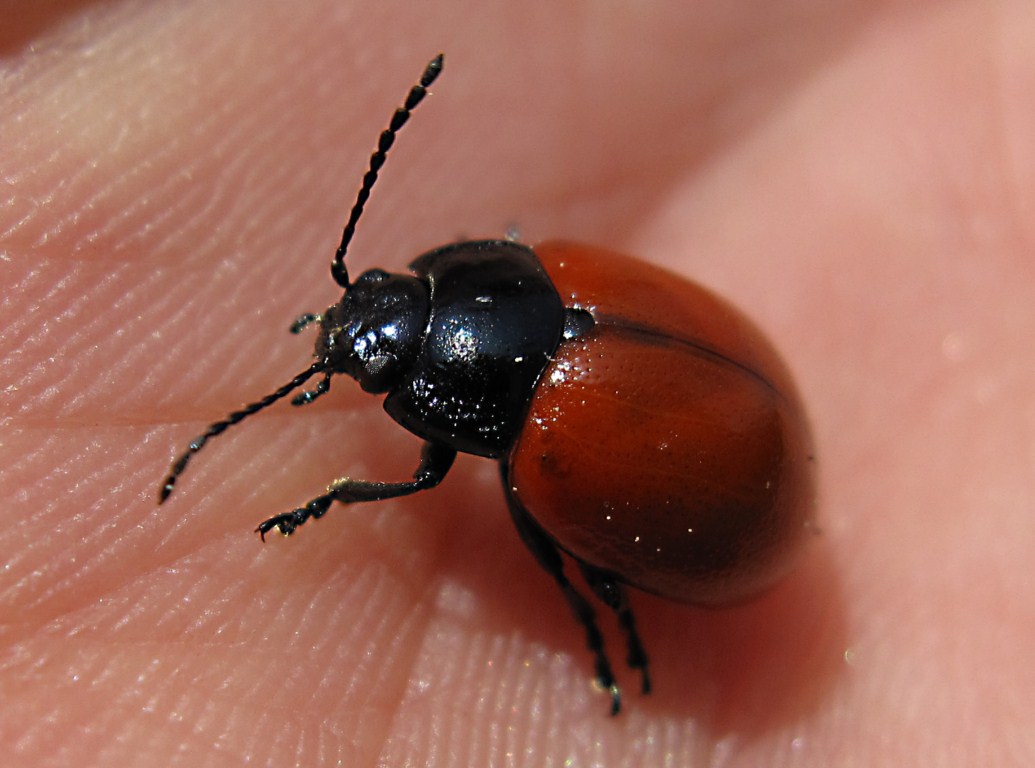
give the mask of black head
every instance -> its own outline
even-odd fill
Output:
[[[321,318],[321,328],[315,349],[317,358],[323,361],[327,373],[343,373],[355,379],[367,393],[386,393],[413,365],[420,350],[429,314],[429,295],[427,283],[415,277],[374,269],[363,273],[351,284],[340,302],[327,310]]]

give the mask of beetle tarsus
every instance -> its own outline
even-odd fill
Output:
[[[310,324],[322,321],[322,315],[311,313],[304,313],[294,320],[289,327],[289,330],[292,334],[297,335]]]
[[[254,532],[260,533],[260,537],[265,543],[265,535],[276,528],[283,536],[289,536],[310,518],[318,519],[326,513],[334,499],[330,493],[313,499],[303,507],[269,518],[258,525]]]

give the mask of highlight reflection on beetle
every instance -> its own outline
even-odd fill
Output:
[[[367,393],[384,395],[383,408],[396,422],[425,441],[413,480],[398,483],[341,479],[300,508],[267,519],[256,528],[262,537],[275,529],[285,535],[339,503],[373,502],[429,490],[446,478],[458,451],[497,460],[513,525],[540,566],[556,582],[584,630],[599,685],[610,693],[612,714],[619,712],[621,697],[591,603],[566,575],[564,554],[577,566],[591,592],[616,615],[627,644],[627,664],[640,672],[642,691],[650,691],[648,660],[626,593],[627,585],[688,604],[717,605],[745,599],[772,585],[791,568],[811,522],[813,494],[809,434],[801,405],[785,367],[759,331],[732,306],[690,281],[632,258],[595,247],[552,241],[530,247],[506,239],[458,242],[429,251],[410,263],[410,275],[370,269],[351,281],[344,258],[358,220],[393,140],[443,68],[443,56],[434,58],[381,135],[331,265],[331,274],[345,294],[322,314],[304,314],[291,325],[292,332],[318,325],[314,362],[279,389],[210,425],[175,461],[159,492],[164,503],[191,459],[212,437],[294,392],[292,405],[305,405],[328,392],[335,373],[353,377]]]

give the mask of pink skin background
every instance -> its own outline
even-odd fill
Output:
[[[5,518],[0,570],[0,752],[4,766],[724,766],[1031,765],[1035,760],[1035,568],[1035,256],[1035,6],[1030,2],[817,2],[462,3],[53,0],[2,4],[0,107],[0,318],[0,506]],[[561,597],[512,532],[492,463],[465,457],[440,489],[408,499],[334,511],[289,539],[260,544],[253,525],[310,498],[338,475],[403,480],[416,465],[419,445],[345,378],[311,408],[276,407],[216,441],[192,465],[172,500],[158,509],[156,491],[172,457],[210,421],[280,385],[309,363],[312,339],[285,332],[292,317],[338,300],[326,266],[378,131],[432,54],[446,51],[446,71],[398,143],[355,239],[351,266],[401,269],[421,251],[461,237],[496,237],[515,224],[526,242],[561,237],[617,247],[696,279],[731,299],[766,329],[795,373],[817,436],[820,530],[791,579],[753,603],[710,612],[633,594],[657,689],[641,697],[611,615],[600,616],[625,694],[625,711],[615,720],[590,682],[590,657]]]

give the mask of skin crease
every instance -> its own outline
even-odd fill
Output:
[[[0,491],[6,524],[0,578],[4,765],[613,765],[833,766],[901,764],[1022,766],[1033,762],[1035,579],[1030,564],[1035,438],[1033,229],[1035,225],[1035,11],[1030,3],[666,3],[626,6],[484,3],[479,6],[262,2],[55,2],[6,12],[0,92],[2,329]],[[757,602],[714,612],[631,595],[654,668],[655,693],[641,697],[611,616],[600,618],[626,699],[619,719],[589,684],[590,659],[565,604],[511,531],[492,464],[462,459],[440,489],[410,499],[342,510],[262,547],[250,529],[264,517],[297,506],[342,472],[377,480],[407,477],[419,447],[348,380],[303,412],[280,406],[214,442],[185,474],[175,496],[159,510],[154,498],[169,461],[208,422],[280,385],[307,365],[311,341],[284,332],[292,317],[338,299],[326,268],[375,137],[429,57],[446,50],[446,71],[399,141],[355,239],[351,266],[400,269],[421,251],[462,236],[494,236],[516,222],[527,242],[562,236],[632,252],[705,283],[746,311],[785,353],[813,422],[818,454],[821,529],[793,577]]]

